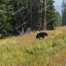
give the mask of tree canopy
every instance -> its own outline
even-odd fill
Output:
[[[53,26],[58,24],[56,23],[61,24],[57,21],[61,21],[60,20],[56,18],[61,18],[59,17],[60,15],[55,11],[54,7],[53,3],[54,5],[54,0],[0,0],[0,34],[5,35],[15,35],[20,34],[24,32],[27,32],[30,27],[31,32],[32,31],[35,30],[39,30],[43,29],[49,25],[53,25]]]

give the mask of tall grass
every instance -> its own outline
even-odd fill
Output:
[[[49,41],[45,43],[44,44],[44,40],[40,40],[38,41],[34,44],[31,46],[27,46],[19,45],[13,42],[13,43],[2,45],[0,47],[0,66],[54,66],[54,62],[55,64],[55,66],[57,66],[57,64],[58,63],[58,65],[59,66],[62,66],[62,62],[61,63],[61,65],[60,64],[60,62],[59,64],[58,62],[59,57],[57,60],[57,61],[52,61],[56,58],[54,57],[57,53],[58,55],[58,52],[62,51],[66,46],[65,42],[66,44],[66,40],[62,41],[64,40],[57,40]],[[60,59],[61,62],[63,60]],[[36,44],[37,43],[39,44]]]
[[[38,40],[34,38],[28,38],[30,37],[24,38],[20,37],[22,36],[15,37],[9,38],[11,37],[1,40],[0,41],[0,66],[65,66],[66,64],[66,32],[62,32],[64,33],[60,33],[53,38],[50,38],[49,40],[49,38]],[[64,35],[64,39],[63,37]]]

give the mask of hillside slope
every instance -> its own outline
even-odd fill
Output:
[[[50,31],[45,30],[45,32],[49,33],[48,34],[48,37],[45,37],[45,39],[41,39],[41,40],[35,38],[36,34],[36,32],[32,32],[32,33],[19,36],[15,37],[15,36],[0,40],[0,66],[66,66],[66,26],[62,27],[58,27],[56,30]]]

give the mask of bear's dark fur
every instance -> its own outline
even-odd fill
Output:
[[[46,36],[47,36],[49,35],[45,32],[39,32],[36,36],[37,39],[44,38]]]

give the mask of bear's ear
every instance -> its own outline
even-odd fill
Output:
[[[48,37],[48,34],[47,35]]]

